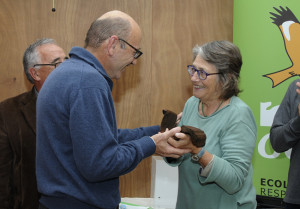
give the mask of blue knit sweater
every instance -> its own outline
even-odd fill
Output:
[[[120,201],[119,184],[119,177],[131,171],[144,159],[155,153],[156,145],[149,136],[159,132],[159,126],[145,127],[134,129],[117,129],[114,105],[111,92],[113,83],[97,59],[85,49],[75,46],[70,52],[70,59],[64,62],[50,74],[38,96],[37,105],[37,136],[36,169],[38,189],[42,196],[40,202],[49,208],[62,209],[70,208],[74,209],[111,208],[116,208]]]

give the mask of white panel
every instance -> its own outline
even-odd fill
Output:
[[[177,195],[178,187],[178,168],[169,166],[160,156],[152,156],[152,162],[151,185],[151,195],[154,199],[155,205],[157,207],[169,208],[171,209],[175,208],[176,204]]]

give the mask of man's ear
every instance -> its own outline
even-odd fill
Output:
[[[31,67],[28,71],[32,78],[35,80],[39,81],[40,79],[39,73],[36,69],[32,67],[32,69]]]
[[[109,55],[111,56],[115,53],[116,49],[116,47],[118,43],[119,40],[117,36],[114,35],[110,37],[107,44],[107,50]]]

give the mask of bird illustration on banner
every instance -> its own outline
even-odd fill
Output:
[[[291,10],[287,6],[285,10],[281,5],[279,9],[272,7],[280,14],[276,14],[272,12],[269,13],[274,17],[270,17],[273,21],[274,24],[278,26],[282,34],[284,41],[285,49],[291,61],[292,65],[285,69],[273,73],[262,75],[271,79],[273,83],[273,88],[290,78],[294,76],[300,76],[300,25],[298,20]]]

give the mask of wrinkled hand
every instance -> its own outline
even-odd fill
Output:
[[[296,88],[296,92],[300,95],[300,82],[296,82],[296,86],[299,88],[297,90]]]
[[[193,154],[199,153],[201,149],[201,147],[198,147],[193,144],[191,139],[190,135],[182,133],[176,133],[175,136],[181,140],[175,140],[174,138],[170,138],[168,139],[168,143],[174,147],[181,149],[191,150],[189,151]]]
[[[182,112],[177,115],[176,125],[177,127],[180,121],[182,116]]]
[[[165,132],[154,135],[152,137],[156,144],[156,154],[166,157],[178,158],[183,155],[183,154],[188,153],[192,150],[188,149],[182,149],[171,146],[168,142],[170,138],[171,137],[180,132],[181,130],[181,128],[180,127],[176,127],[170,130],[167,129]]]
[[[300,82],[296,82],[296,86],[299,88],[295,90],[297,91],[295,92],[299,93],[297,94],[300,95]],[[300,104],[298,104],[298,114],[300,117]]]

